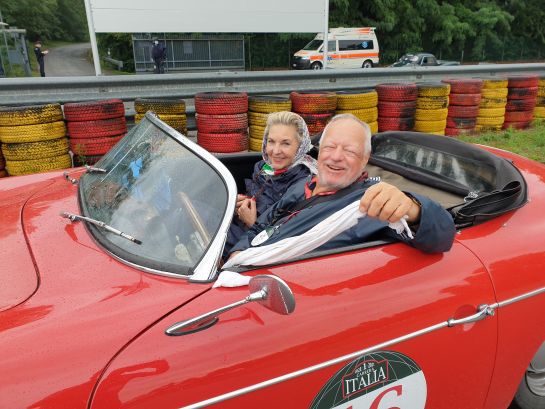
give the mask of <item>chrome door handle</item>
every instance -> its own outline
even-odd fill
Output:
[[[483,304],[478,307],[478,312],[474,314],[464,318],[456,319],[452,318],[447,321],[448,327],[452,327],[456,325],[464,324],[469,323],[480,321],[489,316],[493,316],[495,311],[493,307],[487,304]]]

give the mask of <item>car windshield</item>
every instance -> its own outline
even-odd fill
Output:
[[[394,64],[398,66],[410,64],[417,62],[418,58],[418,56],[411,54],[405,54]]]
[[[322,45],[323,41],[321,40],[316,40],[316,39],[311,41],[302,49],[305,50],[318,50],[318,48]]]
[[[115,256],[122,260],[147,270],[172,274],[190,274],[203,256],[217,232],[224,217],[228,200],[228,191],[223,179],[211,165],[190,150],[159,126],[145,117],[132,131],[94,166],[105,170],[85,173],[80,180],[80,202],[85,216],[98,220],[139,240],[141,245],[106,230],[89,227],[96,240]]]

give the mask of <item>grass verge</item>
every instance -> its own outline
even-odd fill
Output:
[[[490,146],[510,151],[517,154],[521,155],[540,162],[545,163],[545,120],[536,120],[532,129],[520,130],[509,129],[504,131],[491,133],[485,133],[477,135],[469,135],[459,136],[458,139],[468,142]]]

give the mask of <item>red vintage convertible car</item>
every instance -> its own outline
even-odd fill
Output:
[[[503,151],[475,147],[455,140],[430,135],[394,132],[374,135],[370,174],[433,197],[451,211],[459,230],[451,252],[427,255],[407,245],[381,239],[333,251],[311,253],[273,265],[241,268],[242,274],[254,277],[248,287],[212,288],[225,237],[234,210],[237,185],[241,186],[257,154],[213,157],[150,114],[93,168],[3,179],[0,183],[1,282],[0,291],[0,408],[197,408],[210,406],[226,408],[461,408],[507,408],[513,399],[523,409],[545,408],[545,243],[545,166]]]

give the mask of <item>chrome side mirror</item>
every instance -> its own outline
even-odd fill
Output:
[[[165,330],[165,333],[170,336],[176,336],[185,335],[209,328],[218,321],[218,315],[237,307],[255,301],[272,311],[283,315],[287,315],[293,312],[295,308],[295,300],[292,291],[284,281],[278,277],[270,275],[259,275],[252,278],[249,283],[250,294],[245,299],[185,321],[181,321],[174,324]]]

